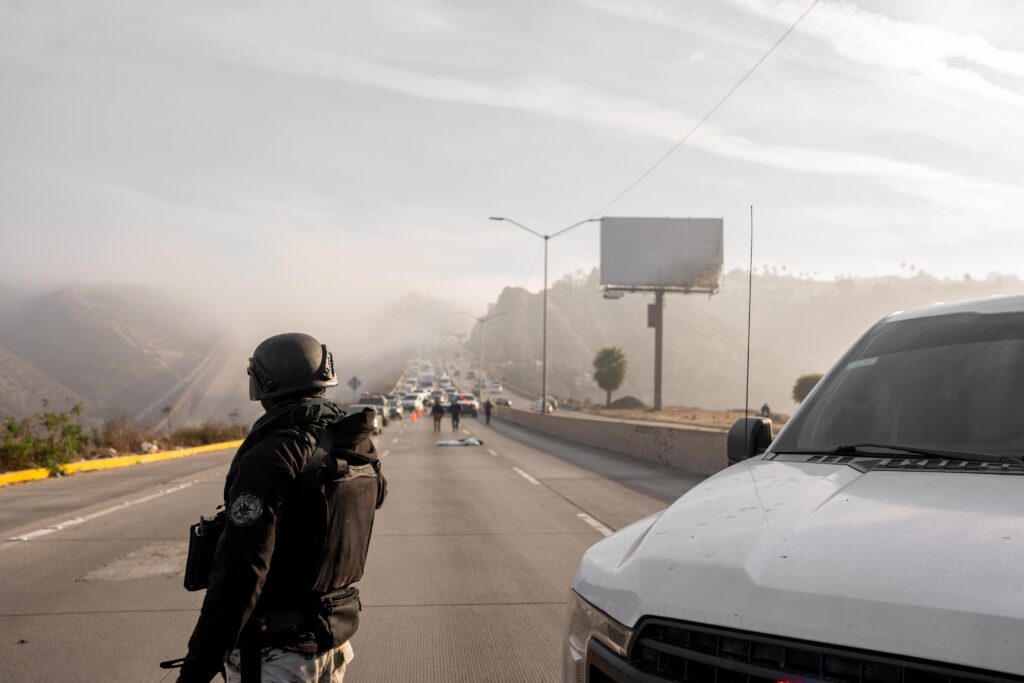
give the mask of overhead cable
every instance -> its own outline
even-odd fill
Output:
[[[761,65],[785,40],[821,0],[812,0],[811,4],[804,11],[753,65],[694,125],[659,158],[622,191],[606,204],[592,214],[592,218],[600,216],[634,189],[661,165],[699,129]]]

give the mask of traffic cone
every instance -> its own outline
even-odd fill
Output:
[[[417,422],[418,416],[418,411],[414,409],[412,412],[411,417],[413,423]]]

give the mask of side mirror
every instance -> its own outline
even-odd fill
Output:
[[[759,417],[748,417],[737,420],[730,429],[727,436],[727,458],[730,465],[740,462],[765,452],[773,440],[772,422],[769,418]]]

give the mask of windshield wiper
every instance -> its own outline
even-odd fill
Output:
[[[941,450],[894,444],[868,443],[866,442],[839,446],[825,453],[832,455],[845,456],[871,456],[880,454],[862,450],[866,448],[882,449],[932,458],[939,458],[951,460],[977,462],[1022,464],[1023,460],[1010,456],[1004,456],[986,453]]]

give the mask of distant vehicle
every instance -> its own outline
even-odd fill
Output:
[[[411,411],[418,411],[423,409],[423,399],[419,394],[413,393],[406,393],[401,400],[401,404],[404,410]]]
[[[547,412],[553,412],[557,410],[557,402],[552,397],[548,397],[547,403],[548,407]],[[538,399],[531,403],[531,410],[538,412],[542,412],[543,408],[542,400]]]
[[[372,404],[364,404],[361,403],[348,405],[345,409],[346,413],[350,415],[364,411],[366,409],[372,410],[374,414],[373,429],[373,434],[378,435],[382,433],[384,425],[383,420],[378,410],[379,406]]]
[[[492,380],[490,389],[495,392],[503,392],[503,387],[501,381],[497,380]]]
[[[466,375],[466,379],[472,380],[476,379],[476,375],[475,371],[471,370],[469,370]]]
[[[389,394],[384,397],[388,400],[388,405],[390,417],[400,419],[404,419],[404,408],[401,402],[401,398],[397,395],[393,394]]]
[[[447,397],[444,391],[440,390],[434,390],[430,392],[429,397],[432,405],[438,402],[443,405],[447,403]]]
[[[462,411],[464,415],[468,414],[475,418],[479,413],[480,404],[476,397],[471,394],[461,393],[456,396],[456,402],[462,407]]]
[[[420,372],[418,375],[417,380],[420,387],[428,389],[433,386],[435,379],[435,374],[431,371],[426,372]]]
[[[1011,296],[927,307],[891,314],[872,326],[817,384],[776,438],[769,418],[743,417],[730,428],[724,445],[730,466],[694,487],[665,510],[627,526],[586,550],[572,581],[562,681],[882,681],[1019,681],[1024,670],[1019,637],[1024,634],[1024,604],[1009,597],[1019,595],[1021,550],[1007,541],[1024,539],[1020,502],[1024,489],[1024,383],[1024,296]]]
[[[456,377],[460,377],[460,372],[459,370],[455,370],[453,373],[453,376]]]
[[[512,407],[512,402],[509,398],[502,396],[494,398],[495,405],[499,405],[508,407]]]
[[[371,405],[377,406],[376,410],[381,417],[385,427],[389,425],[391,414],[389,401],[384,395],[373,393],[366,393],[360,396],[360,404]]]

